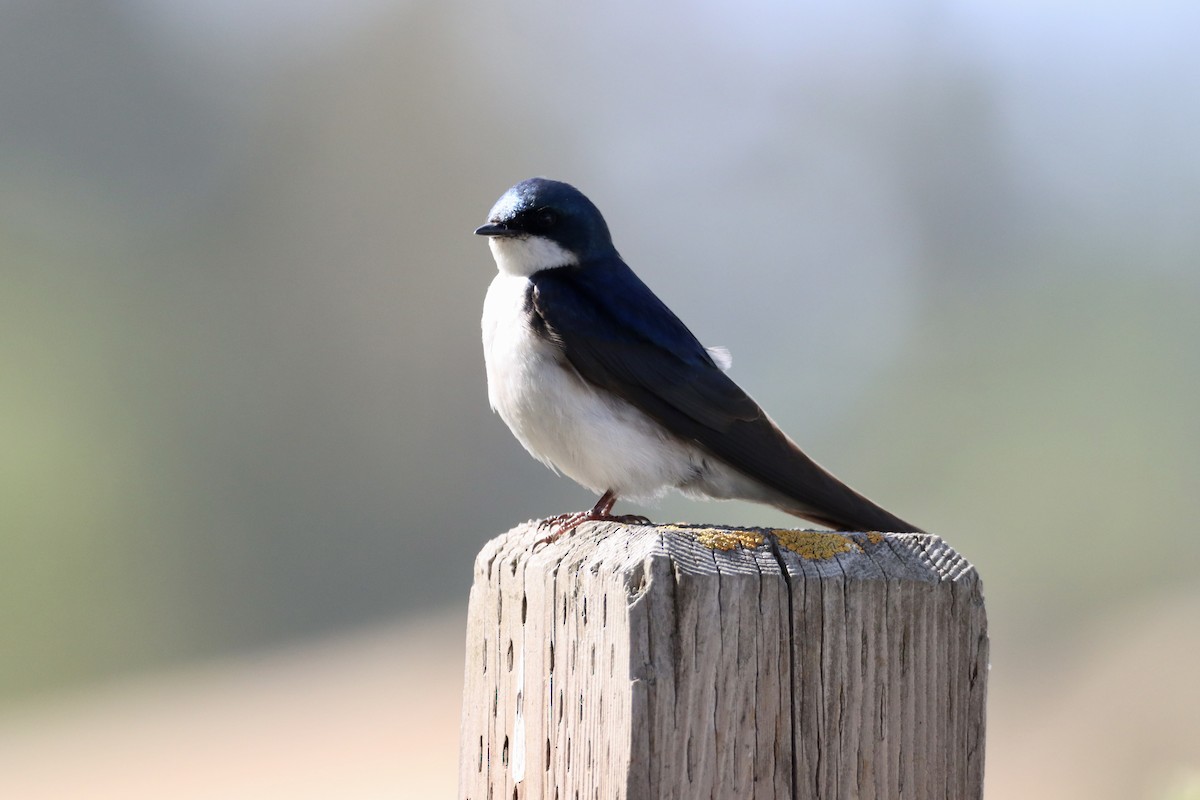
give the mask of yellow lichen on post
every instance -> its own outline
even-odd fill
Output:
[[[861,534],[849,534],[821,531],[808,531],[784,529],[774,529],[769,532],[783,547],[809,560],[825,560],[842,553],[855,552],[865,552],[865,545],[877,545],[885,541],[885,535],[878,532],[869,532]],[[677,524],[667,524],[659,527],[675,532],[687,535],[709,550],[730,551],[736,548],[755,549],[765,544],[766,536],[758,531]]]
[[[696,533],[696,538],[699,543],[709,548],[728,552],[738,546],[751,549],[758,547],[763,543],[765,537],[761,534],[753,531],[735,530],[707,529],[701,532]]]
[[[760,533],[748,530],[735,530],[707,527],[694,528],[672,525],[662,526],[692,536],[698,543],[712,550],[730,551],[739,546],[748,549],[753,549],[762,545],[765,540],[764,536]]]
[[[862,552],[863,548],[849,536],[840,533],[776,529],[773,533],[781,546],[807,559],[814,560],[825,560],[842,553],[857,551]]]

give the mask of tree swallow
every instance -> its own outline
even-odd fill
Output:
[[[855,492],[809,458],[726,373],[728,353],[706,348],[620,258],[598,207],[572,185],[543,178],[531,178],[509,189],[490,210],[488,221],[474,232],[486,237],[498,268],[483,305],[482,332],[490,403],[525,448],[539,460],[602,496],[591,510],[554,517],[551,540],[590,520],[648,520],[610,515],[617,497],[650,498],[672,488],[694,497],[747,500],[769,504],[797,516],[837,530],[902,532],[921,531]]]

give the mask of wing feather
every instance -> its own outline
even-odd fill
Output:
[[[530,303],[546,335],[561,347],[566,358],[584,379],[627,400],[683,440],[693,442],[731,466],[794,500],[788,510],[824,525],[841,529],[905,531],[918,530],[859,495],[806,456],[769,418],[753,399],[731,380],[682,322],[619,259],[582,268],[558,268],[533,275]]]

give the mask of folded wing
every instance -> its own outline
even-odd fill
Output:
[[[566,358],[584,379],[625,399],[681,439],[692,442],[744,474],[776,490],[790,500],[785,510],[831,528],[846,530],[919,531],[857,493],[806,456],[726,374],[680,320],[619,259],[580,268],[560,268],[537,273],[531,280],[531,312],[547,337],[561,347]]]

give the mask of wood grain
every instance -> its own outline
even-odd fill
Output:
[[[460,757],[460,796],[472,800],[643,798],[971,798],[981,797],[988,642],[981,584],[973,568],[937,536],[827,533],[676,526],[631,526],[591,523],[552,545],[533,546],[545,534],[529,523],[489,542],[477,558],[469,612]]]

